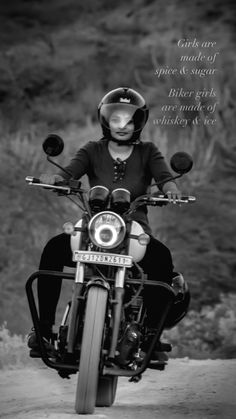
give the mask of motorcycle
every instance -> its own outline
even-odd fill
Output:
[[[40,350],[40,357],[47,366],[56,370],[62,378],[69,378],[71,374],[78,374],[75,402],[75,411],[79,414],[92,414],[96,406],[110,406],[114,403],[119,375],[129,377],[129,381],[138,382],[147,368],[161,370],[165,369],[166,361],[151,360],[154,349],[160,340],[169,311],[182,292],[175,283],[169,285],[161,281],[149,281],[139,264],[144,256],[150,238],[144,231],[141,225],[131,219],[131,214],[140,206],[156,206],[174,202],[162,193],[148,193],[130,202],[130,192],[124,188],[111,191],[99,184],[88,191],[81,187],[81,182],[72,178],[62,184],[51,185],[40,183],[39,179],[27,175],[26,182],[30,185],[45,188],[67,197],[76,196],[78,200],[78,206],[83,212],[81,218],[74,225],[68,222],[64,226],[64,230],[70,237],[73,260],[76,264],[75,272],[38,271],[33,273],[26,282],[26,291],[33,323]],[[64,315],[57,333],[55,333],[48,349],[40,331],[39,316],[33,290],[33,281],[46,276],[73,281],[73,288],[71,300],[67,305]],[[161,316],[157,320],[156,328],[147,351],[143,352],[142,347],[149,333],[146,323],[146,311],[143,299],[143,289],[150,286],[156,286],[167,302]],[[52,134],[42,143],[48,161],[66,171],[52,159],[63,151],[64,142],[59,136]],[[177,152],[171,159],[170,163],[173,170],[178,174],[174,179],[190,171],[193,163],[191,158],[187,153]],[[195,202],[196,198],[192,196],[184,196],[176,203],[183,204]],[[172,349],[170,344],[164,344],[167,351]],[[31,349],[31,357],[35,356]]]

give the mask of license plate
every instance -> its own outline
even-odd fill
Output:
[[[78,262],[88,263],[101,264],[107,265],[131,267],[132,265],[132,257],[127,255],[119,255],[115,254],[103,253],[87,251],[83,251],[75,250],[73,253],[73,261]]]

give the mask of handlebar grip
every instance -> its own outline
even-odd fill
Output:
[[[192,203],[196,201],[196,197],[192,196],[182,196],[181,199],[171,199],[171,202],[168,198],[167,195],[160,195],[156,196],[152,196],[146,201],[150,204],[148,205],[161,205],[161,203],[170,203],[168,202],[175,203],[173,202],[180,203]]]
[[[28,184],[38,186],[58,192],[58,193],[69,194],[71,193],[71,188],[68,186],[62,186],[47,184],[41,182],[40,179],[29,176],[28,175],[25,179]]]
[[[196,200],[195,196],[188,196],[190,195],[184,196],[185,195],[181,196],[181,200],[188,202],[195,202]]]
[[[188,196],[188,195],[186,196],[182,195],[181,198],[181,200],[188,201],[195,201],[196,199],[196,198],[192,196]],[[167,199],[168,199],[168,196],[165,194],[158,194],[154,195],[154,194],[150,197],[152,198]]]
[[[41,183],[39,178],[37,178],[30,176],[28,176],[25,178],[26,182],[31,183]]]
[[[194,202],[196,201],[196,197],[194,196],[182,196],[181,200],[182,199],[188,201],[189,203]]]

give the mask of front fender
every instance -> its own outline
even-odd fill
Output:
[[[92,286],[96,286],[101,287],[107,290],[108,291],[110,290],[110,286],[108,282],[102,278],[98,276],[93,276],[88,282],[86,285],[86,287],[87,289],[91,287]]]

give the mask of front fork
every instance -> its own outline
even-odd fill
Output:
[[[109,352],[108,356],[110,359],[114,359],[116,354],[116,349],[118,341],[119,332],[122,312],[124,293],[124,287],[126,268],[122,267],[117,269],[115,280],[115,291],[114,300],[111,301],[113,305],[113,325],[112,330],[111,343]]]
[[[72,354],[74,352],[74,348],[76,336],[78,321],[79,305],[81,297],[82,287],[83,289],[84,277],[85,266],[82,262],[77,262],[75,278],[74,289],[71,305],[68,332],[68,339],[67,337],[68,344],[67,349],[68,353]]]

